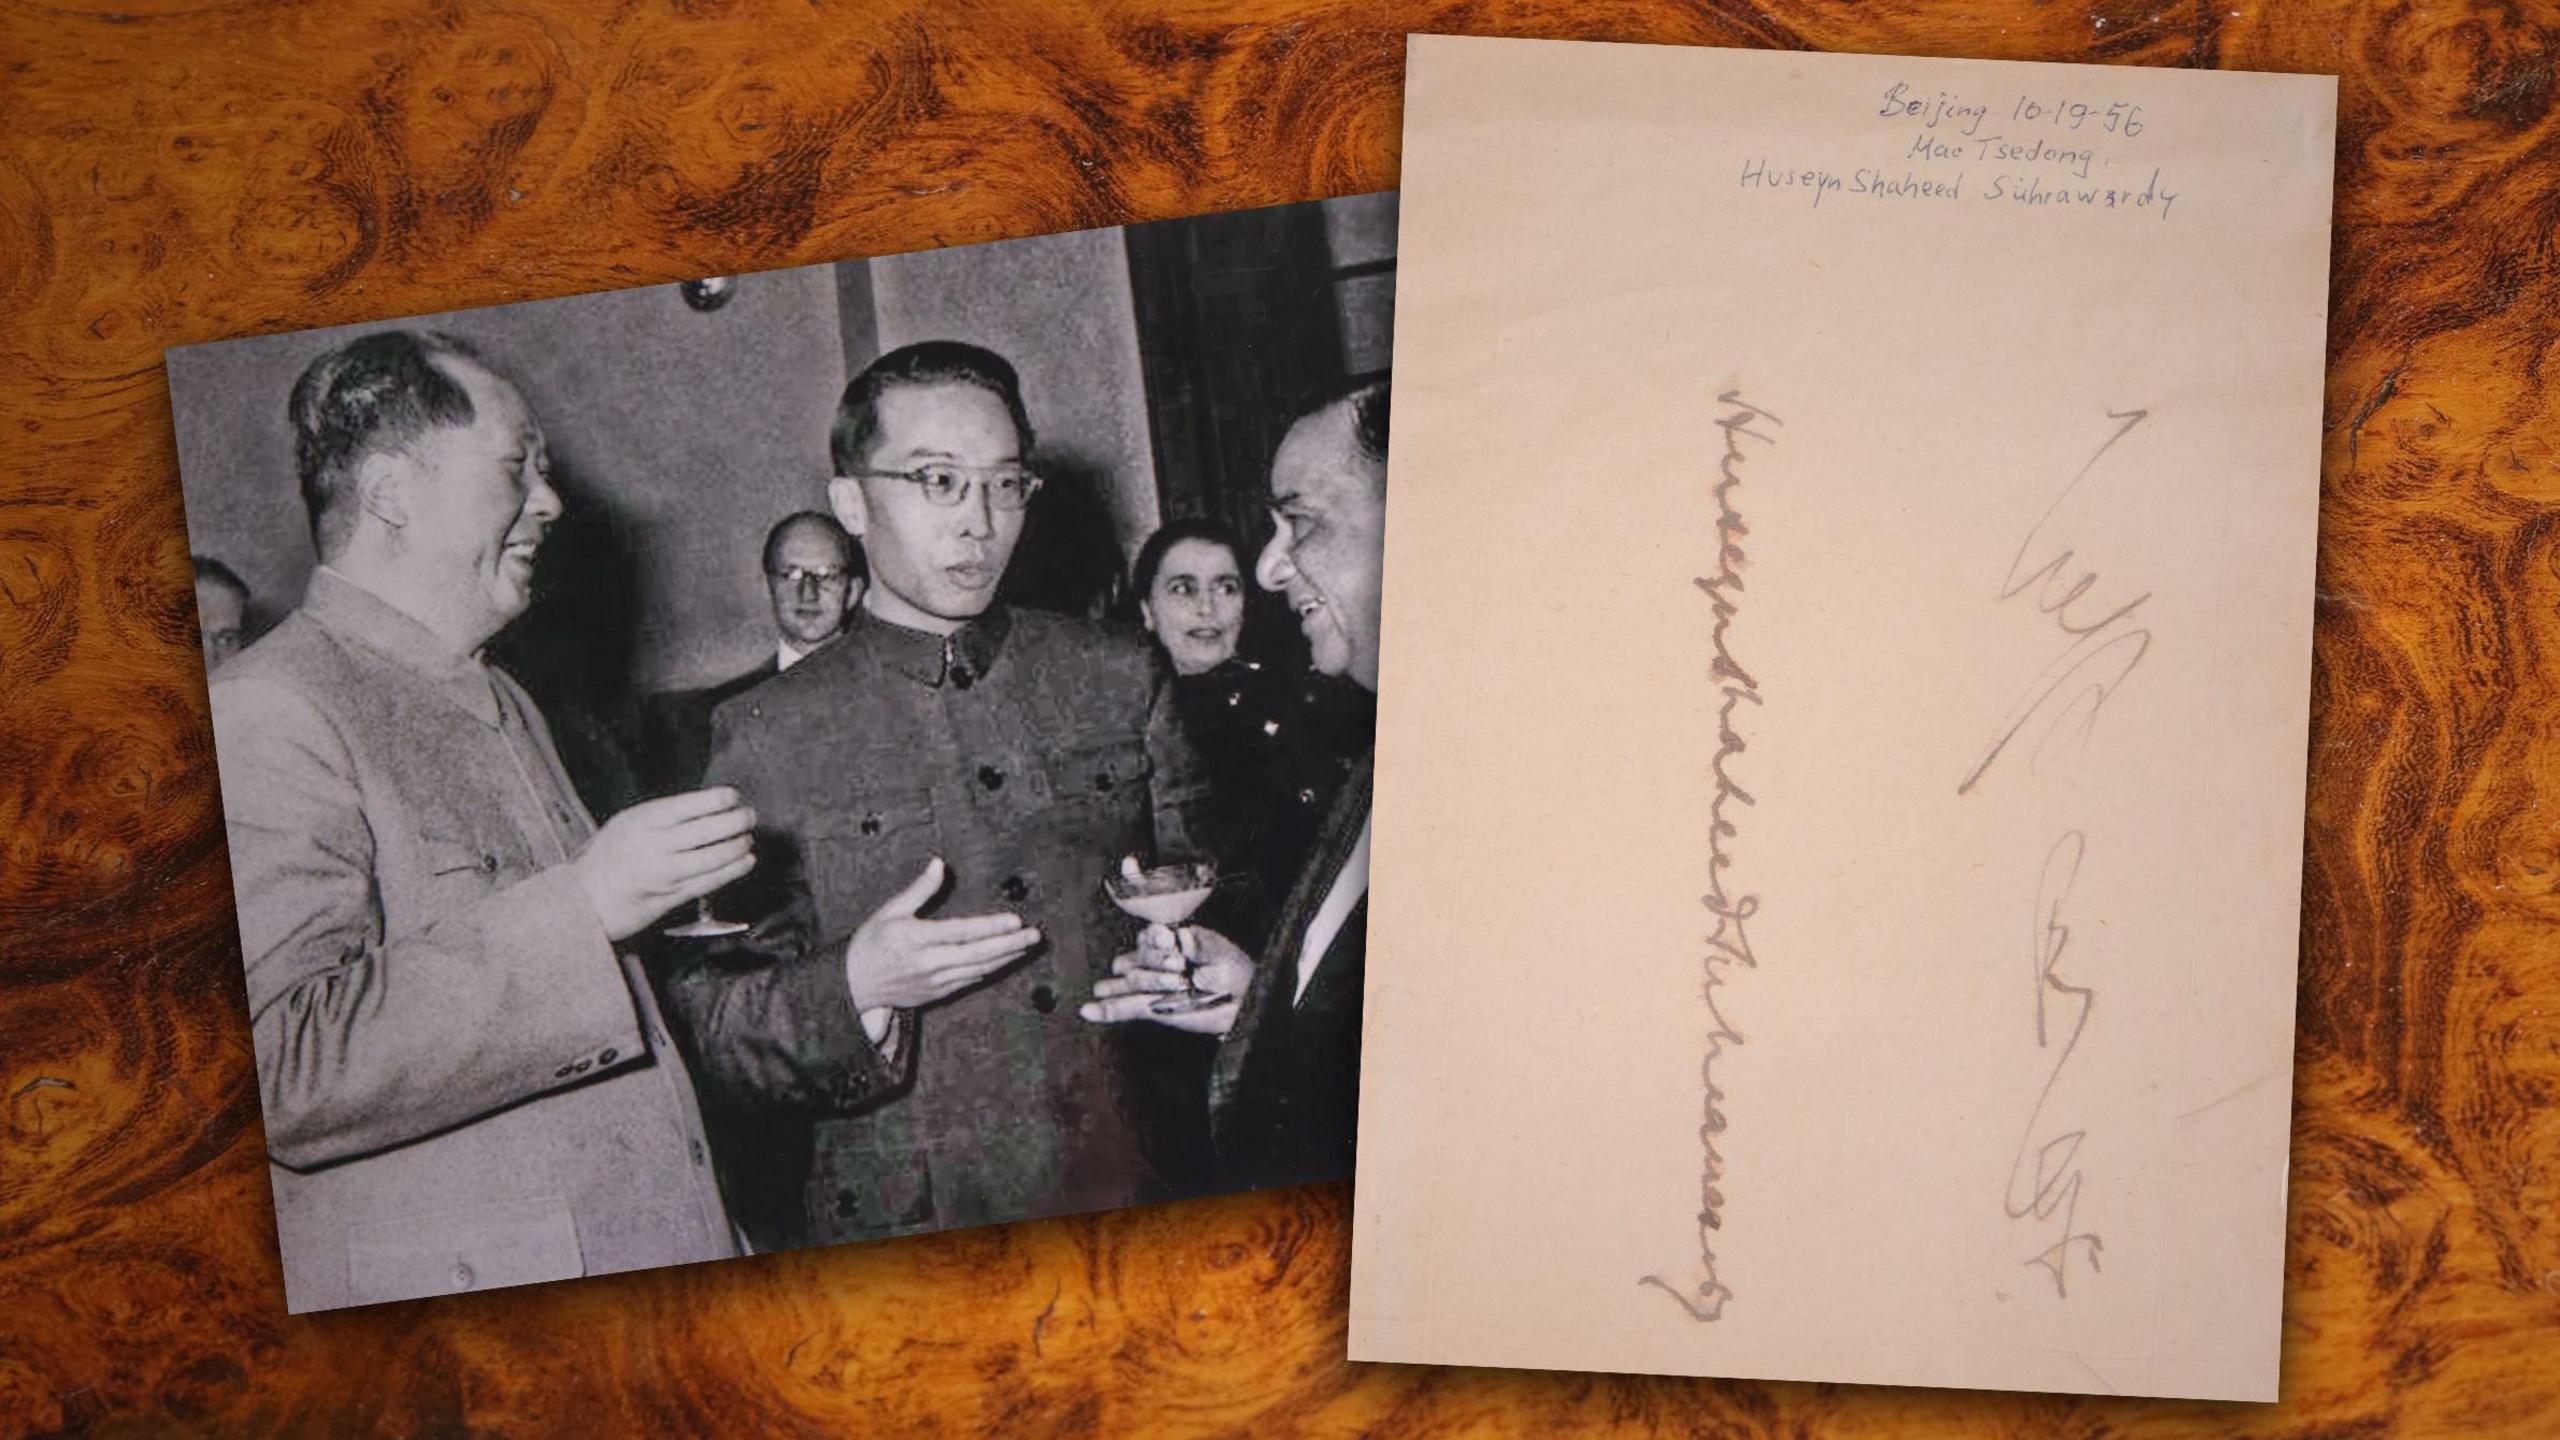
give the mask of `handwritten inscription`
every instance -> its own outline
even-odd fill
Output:
[[[2086,835],[2077,830],[2065,832],[2046,853],[2036,890],[2032,966],[2036,1043],[2040,1050],[2057,1051],[2014,1155],[2003,1199],[2008,1218],[2049,1222],[2060,1216],[2060,1235],[2024,1263],[2047,1270],[2058,1297],[2067,1298],[2070,1264],[2076,1246],[2092,1272],[2098,1271],[2103,1239],[2078,1227],[2078,1205],[2084,1178],[2076,1160],[2087,1130],[2075,1128],[2038,1141],[2048,1103],[2087,1026],[2097,1000],[2094,987],[2071,982],[2060,971],[2072,935],[2061,914],[2087,850]],[[2067,1034],[2054,1012],[2070,1007]]]
[[[2070,739],[2085,744],[2105,706],[2149,654],[2152,632],[2137,620],[2152,592],[2126,593],[2081,561],[2064,537],[2066,510],[2122,441],[2150,417],[2147,409],[2105,412],[2112,429],[2027,529],[2002,576],[1993,604],[2027,601],[2064,644],[2013,704],[1956,790],[1970,795],[1995,765],[2024,743],[2031,774],[2055,745]],[[2046,1271],[2059,1298],[2067,1299],[2075,1255],[2096,1274],[2104,1241],[2078,1222],[2084,1174],[2078,1163],[2086,1127],[2047,1133],[2046,1111],[2096,1008],[2097,989],[2064,976],[2062,966],[2073,934],[2062,913],[2090,846],[2084,829],[2063,832],[2046,851],[2035,892],[2030,959],[2035,1046],[2053,1057],[2027,1120],[2004,1187],[2003,1209],[2011,1221],[2059,1222],[2059,1233],[2023,1262]]]
[[[1899,81],[1885,89],[1870,114],[1901,132],[1900,149],[1865,165],[1804,164],[1757,154],[1742,161],[1738,185],[1745,190],[1795,192],[1816,209],[1831,197],[1865,197],[1891,201],[1999,203],[2017,207],[2134,212],[2168,219],[2181,193],[2136,142],[2152,127],[2141,104],[2102,97],[2016,94],[2001,100],[1968,98],[1943,90],[1923,92]]]
[[[2151,632],[2133,619],[2150,594],[2146,591],[2093,615],[2102,601],[2091,595],[2102,583],[2097,572],[2076,566],[2074,550],[2049,534],[2059,513],[2116,445],[2148,418],[2146,409],[2106,413],[2117,425],[2030,528],[2013,556],[1996,598],[2004,603],[2034,590],[2034,608],[2049,618],[2069,643],[2023,691],[1957,789],[1968,794],[2023,735],[2031,738],[2030,771],[2058,737],[2085,739],[2103,707],[2142,662],[2151,644]]]
[[[2075,178],[2087,180],[2097,157],[2095,150],[2088,147],[2073,147],[2040,137],[2024,142],[2013,141],[2004,136],[1990,136],[1968,142],[1949,141],[1923,132],[1915,137],[1905,157],[1932,160],[1972,160],[2022,164],[2050,162],[2066,170]],[[1994,186],[2005,186],[2007,177],[1995,177]]]
[[[2058,131],[2087,131],[2136,138],[2147,128],[2140,103],[2094,101],[2060,94],[2039,96],[2022,93],[2012,99],[2006,111],[2008,122],[2019,127],[2042,126]],[[1943,89],[1925,97],[1915,96],[1908,82],[1897,82],[1884,92],[1882,105],[1874,114],[1885,119],[1918,119],[1926,129],[1948,128],[1968,136],[1975,135],[1991,114],[1990,103],[1967,103]]]
[[[1709,672],[1719,693],[1718,744],[1711,766],[1715,789],[1708,810],[1708,891],[1701,901],[1714,920],[1703,957],[1701,995],[1711,1027],[1700,1068],[1703,1101],[1698,1137],[1703,1157],[1696,1262],[1687,1281],[1676,1283],[1658,1272],[1637,1281],[1669,1295],[1693,1321],[1717,1321],[1732,1295],[1720,1277],[1713,1244],[1723,1220],[1723,1163],[1717,1142],[1727,1125],[1714,1067],[1727,1046],[1743,1043],[1724,1016],[1716,994],[1732,967],[1758,965],[1745,928],[1760,907],[1757,894],[1737,893],[1726,875],[1740,831],[1729,808],[1757,803],[1732,775],[1731,762],[1748,748],[1735,720],[1738,709],[1764,704],[1758,679],[1734,656],[1729,632],[1740,612],[1747,555],[1741,542],[1749,534],[1734,493],[1743,485],[1744,440],[1774,447],[1782,419],[1743,397],[1738,387],[1719,394],[1717,424],[1725,443],[1714,492],[1718,510],[1716,574],[1692,581],[1709,602],[1713,618]]]

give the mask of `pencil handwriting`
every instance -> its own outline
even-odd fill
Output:
[[[1724,1015],[1717,994],[1732,966],[1757,967],[1746,926],[1761,906],[1757,894],[1736,892],[1726,878],[1740,830],[1728,807],[1757,804],[1733,773],[1731,763],[1748,745],[1734,718],[1742,706],[1763,704],[1759,681],[1734,655],[1729,632],[1741,610],[1747,529],[1734,495],[1743,483],[1744,440],[1774,447],[1782,419],[1744,398],[1737,387],[1717,396],[1724,448],[1715,488],[1717,557],[1715,574],[1692,581],[1709,602],[1713,618],[1709,671],[1721,696],[1716,749],[1711,765],[1715,789],[1708,810],[1708,889],[1701,902],[1714,918],[1702,963],[1701,995],[1711,1025],[1699,1070],[1703,1099],[1698,1138],[1702,1154],[1700,1204],[1696,1218],[1698,1259],[1689,1279],[1678,1283],[1657,1272],[1637,1281],[1669,1295],[1693,1321],[1717,1321],[1733,1294],[1719,1274],[1713,1243],[1724,1219],[1723,1162],[1717,1141],[1727,1124],[1714,1066],[1726,1048],[1743,1042]]]
[[[2022,734],[2032,734],[2031,772],[2058,739],[2086,740],[2105,705],[2142,663],[2153,636],[2133,619],[2150,596],[2148,590],[2109,605],[2098,572],[2075,564],[2075,550],[2048,535],[2057,515],[2117,443],[2148,418],[2148,410],[2106,411],[2108,419],[2119,423],[2031,526],[2014,554],[1996,595],[2002,603],[2033,593],[2032,603],[2070,643],[2028,684],[1997,725],[1990,740],[1956,790],[1968,794]]]
[[[2059,1214],[2060,1230],[2051,1243],[2022,1263],[2045,1269],[2059,1298],[2067,1298],[2074,1247],[2095,1274],[2104,1243],[2098,1234],[2078,1228],[2078,1207],[2084,1176],[2077,1163],[2086,1128],[2072,1129],[2037,1140],[2045,1109],[2095,1010],[2096,988],[2067,979],[2060,969],[2072,937],[2061,913],[2087,852],[2086,835],[2075,830],[2065,832],[2046,853],[2037,884],[2031,947],[2033,1010],[2037,1047],[2048,1052],[2059,1048],[2022,1134],[2005,1187],[2004,1207],[2009,1218],[2050,1222]],[[2059,1012],[2068,1009],[2067,1034]]]

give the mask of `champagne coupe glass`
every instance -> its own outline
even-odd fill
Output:
[[[1229,994],[1201,990],[1197,980],[1196,942],[1188,939],[1183,926],[1212,893],[1218,876],[1215,865],[1197,860],[1142,868],[1134,855],[1123,860],[1119,869],[1106,876],[1105,889],[1110,899],[1125,912],[1152,925],[1163,926],[1173,934],[1177,950],[1185,956],[1185,991],[1166,994],[1149,1007],[1156,1014],[1179,1014],[1212,1007],[1232,1000]]]

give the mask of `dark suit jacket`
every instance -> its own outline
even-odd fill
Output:
[[[1313,920],[1368,822],[1372,788],[1372,759],[1364,756],[1346,782],[1286,903],[1234,1024],[1216,1057],[1211,1084],[1211,1114],[1223,1189],[1261,1188],[1349,1178],[1353,1167],[1364,977],[1367,901],[1365,893],[1327,948],[1303,994],[1292,1003],[1298,951]]]
[[[671,692],[651,697],[644,720],[648,730],[645,764],[651,789],[662,795],[699,788],[710,756],[714,712],[723,704],[779,673],[778,656],[769,656],[759,664],[734,677],[702,689]]]

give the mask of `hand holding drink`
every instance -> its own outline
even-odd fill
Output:
[[[1253,958],[1215,930],[1184,924],[1214,889],[1215,869],[1204,864],[1142,869],[1132,856],[1106,882],[1106,890],[1125,911],[1148,922],[1136,949],[1114,959],[1112,974],[1096,984],[1092,998],[1078,1013],[1088,1022],[1109,1024],[1141,1019],[1194,1033],[1221,1037],[1235,1024],[1241,995],[1253,979]]]
[[[1217,869],[1208,862],[1186,862],[1143,868],[1133,854],[1106,881],[1106,893],[1125,912],[1149,923],[1141,949],[1171,960],[1154,967],[1180,971],[1184,981],[1181,993],[1167,995],[1150,1006],[1152,1014],[1169,1015],[1210,1008],[1233,1000],[1233,995],[1205,990],[1197,984],[1197,932],[1184,925],[1214,891]]]

